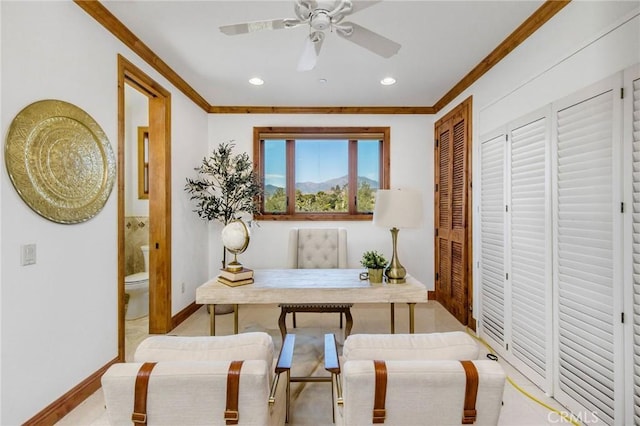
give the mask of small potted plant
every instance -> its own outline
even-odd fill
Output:
[[[374,250],[364,252],[360,263],[364,267],[368,269],[368,278],[371,283],[381,283],[383,275],[384,269],[388,262],[385,257],[381,254]]]

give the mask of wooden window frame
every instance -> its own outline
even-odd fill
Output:
[[[259,177],[262,185],[264,185],[265,168],[264,163],[264,147],[263,140],[268,139],[282,139],[286,140],[305,139],[344,139],[349,140],[349,157],[353,159],[349,165],[349,188],[357,187],[357,160],[354,155],[356,148],[357,139],[370,138],[374,135],[382,141],[380,156],[380,189],[390,189],[390,127],[254,127],[253,146],[254,169]],[[260,208],[261,214],[256,216],[256,220],[280,220],[339,221],[371,221],[373,216],[372,212],[357,212],[356,197],[349,196],[349,211],[344,213],[317,213],[295,212],[295,203],[288,204],[286,213],[264,213],[264,198],[260,199]],[[291,191],[295,192],[295,161],[293,143],[287,143],[286,152],[286,164],[287,170],[286,185],[287,195],[291,200]]]

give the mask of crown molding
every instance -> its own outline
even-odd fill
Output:
[[[464,77],[439,100],[436,103],[433,108],[437,112],[446,106],[465,90],[478,80],[487,72],[536,31],[569,3],[572,0],[547,0],[528,18]]]
[[[74,2],[123,43],[159,73],[197,105],[205,111],[208,112],[210,105],[202,96],[157,55],[141,40],[97,0],[74,0]]]
[[[141,40],[97,0],[74,0],[74,2],[164,77],[186,96],[207,113],[216,114],[434,114],[440,111],[468,88],[567,5],[572,0],[547,0],[528,18],[488,55],[432,106],[331,106],[327,107],[311,106],[212,106],[192,87],[157,55]]]
[[[208,113],[217,114],[435,114],[434,107],[422,106],[411,107],[391,106],[327,106],[323,107],[305,106],[211,106]]]

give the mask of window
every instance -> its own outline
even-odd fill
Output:
[[[261,202],[261,215],[257,219],[268,220],[370,220],[372,216],[376,190],[389,188],[389,127],[359,128],[354,127],[340,128],[293,128],[255,127],[254,132],[254,161],[263,186],[264,193]]]

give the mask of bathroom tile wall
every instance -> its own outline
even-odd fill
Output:
[[[144,271],[144,261],[140,246],[148,244],[149,238],[149,218],[144,216],[129,216],[125,218],[125,275],[128,275]]]

